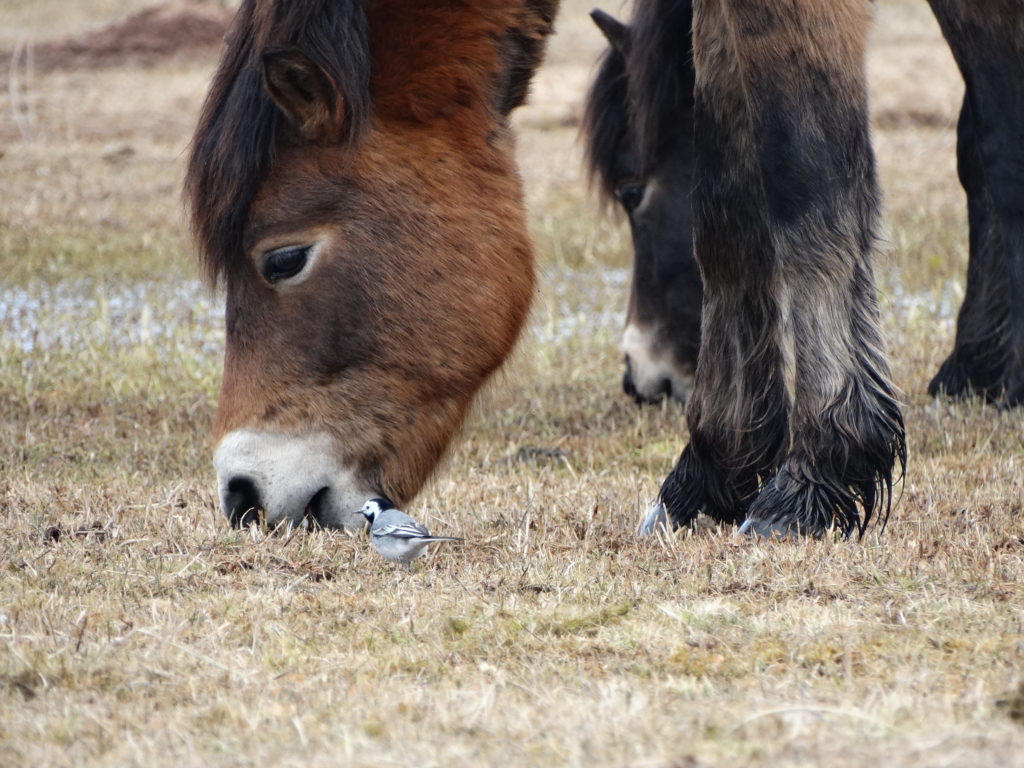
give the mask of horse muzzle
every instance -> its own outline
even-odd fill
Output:
[[[323,527],[357,529],[365,527],[365,520],[359,511],[367,498],[380,494],[358,478],[355,472],[340,460],[335,439],[324,432],[297,434],[241,428],[228,434],[221,441],[214,455],[222,511],[232,526],[241,527],[264,520],[270,528],[281,525],[296,526],[312,521]]]

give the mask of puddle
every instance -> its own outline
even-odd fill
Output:
[[[199,281],[166,282],[152,281],[118,285],[80,281],[0,290],[0,349],[13,347],[28,353],[59,349],[72,350],[92,346],[128,347],[140,345],[175,349],[187,344],[192,351],[219,357],[224,349],[223,296],[210,294]],[[624,268],[574,268],[544,267],[539,270],[540,287],[528,332],[540,344],[561,344],[584,335],[616,340],[623,329],[631,270]],[[886,287],[881,301],[884,321],[891,327],[923,318],[952,327],[964,292],[961,285],[953,279],[926,293],[908,293],[894,275],[885,280]]]
[[[594,336],[607,335],[617,340],[624,327],[631,270],[626,268],[596,268],[574,269],[548,267],[539,269],[540,288],[537,302],[532,314],[529,334],[542,344],[563,343],[583,334]]]
[[[150,281],[116,285],[80,281],[6,289],[0,292],[0,347],[14,347],[28,353],[61,349],[70,350],[96,346],[125,347],[139,346],[176,347],[183,341],[192,342],[197,351],[214,354],[223,352],[223,297],[211,295],[198,281],[171,283]]]
[[[916,293],[910,292],[904,287],[897,274],[891,274],[885,279],[880,301],[883,325],[898,332],[901,328],[927,321],[934,326],[935,330],[952,334],[955,327],[956,319],[964,294],[963,286],[958,280],[950,279],[945,281],[932,290]]]

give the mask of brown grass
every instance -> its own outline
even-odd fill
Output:
[[[682,413],[676,406],[637,410],[619,394],[618,336],[624,304],[628,238],[585,193],[572,126],[600,39],[585,17],[589,4],[568,0],[552,55],[520,123],[520,152],[546,279],[528,336],[509,371],[493,386],[447,466],[411,511],[434,527],[469,539],[428,558],[413,577],[386,566],[362,537],[322,533],[271,536],[227,530],[216,509],[208,439],[223,343],[215,306],[197,287],[178,202],[182,157],[212,60],[39,74],[21,94],[33,108],[33,123],[13,119],[9,88],[0,88],[0,270],[0,716],[0,765],[638,765],[1013,765],[1024,755],[1024,515],[1024,417],[971,404],[956,407],[926,399],[923,386],[949,347],[966,264],[966,235],[953,155],[959,79],[922,2],[882,2],[871,56],[877,148],[889,206],[889,247],[879,260],[895,369],[906,395],[911,471],[887,531],[856,543],[756,544],[710,528],[660,541],[638,543],[631,531],[685,441]],[[18,0],[0,10],[0,29],[28,29],[39,41],[114,19],[108,3],[83,3],[49,36],[43,23],[53,4]]]

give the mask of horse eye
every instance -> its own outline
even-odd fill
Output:
[[[265,256],[262,267],[262,274],[269,283],[273,284],[294,276],[300,272],[307,263],[310,248],[306,246],[290,246],[272,251]]]
[[[629,183],[621,186],[616,189],[616,195],[620,203],[627,212],[631,212],[641,204],[645,194],[645,185],[641,183]]]

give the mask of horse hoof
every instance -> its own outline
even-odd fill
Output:
[[[739,529],[739,535],[747,535],[754,539],[785,540],[797,538],[800,533],[791,525],[782,521],[770,522],[748,517],[741,525]]]
[[[672,526],[664,503],[659,500],[651,507],[637,532],[639,537],[644,538],[651,536],[657,532],[668,533],[672,532]]]

